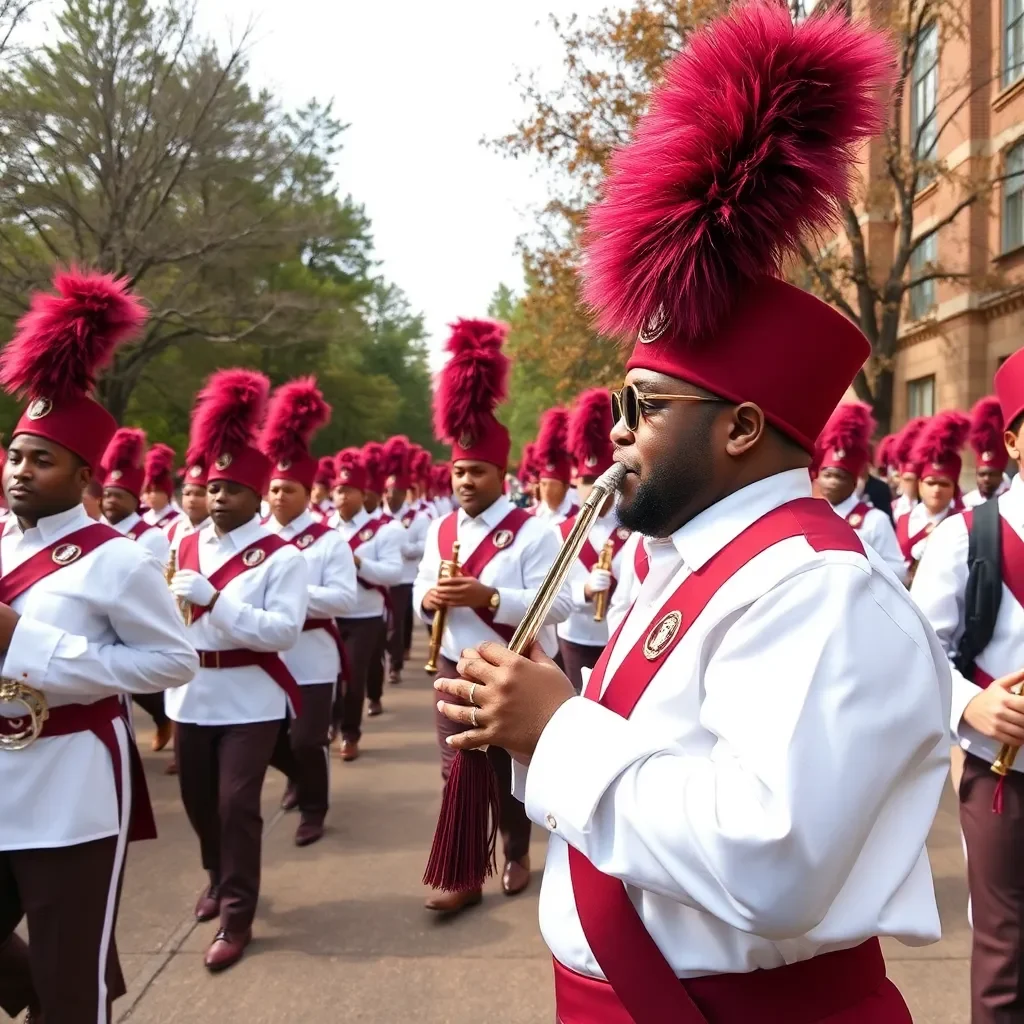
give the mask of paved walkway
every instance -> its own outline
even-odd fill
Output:
[[[432,691],[422,671],[422,641],[403,684],[385,693],[385,716],[368,721],[362,758],[349,765],[333,760],[331,831],[321,843],[302,851],[291,843],[296,818],[276,811],[284,785],[272,770],[265,792],[266,829],[263,892],[255,939],[244,961],[223,975],[209,976],[200,960],[216,924],[194,925],[190,911],[203,880],[196,844],[180,806],[175,780],[161,774],[168,755],[145,755],[162,837],[157,842],[134,845],[130,855],[118,937],[130,991],[117,1005],[116,1019],[136,1024],[306,1022],[414,1022],[422,1024],[547,1024],[553,1019],[549,963],[536,926],[536,886],[511,900],[492,882],[483,905],[450,922],[440,922],[423,909],[420,879],[436,815],[440,783],[431,716]],[[946,936],[941,944],[918,950],[889,946],[891,974],[907,995],[919,1024],[965,1024],[969,940],[959,839],[951,791],[934,829],[932,849]],[[532,861],[537,869],[543,862],[544,840],[537,829]]]

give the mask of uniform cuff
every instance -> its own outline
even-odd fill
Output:
[[[494,616],[494,622],[501,624],[517,627],[525,616],[527,604],[523,597],[524,592],[520,590],[502,588],[496,588],[500,596],[499,608]]]
[[[588,604],[585,592],[586,582],[576,582],[571,585],[571,595],[575,607],[575,611],[580,612],[586,611],[590,605]]]
[[[41,689],[47,676],[50,662],[65,634],[64,630],[47,623],[22,616],[16,626],[0,672],[1,676]]]

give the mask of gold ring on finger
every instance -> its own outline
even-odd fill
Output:
[[[476,706],[471,706],[471,723],[474,729],[478,728],[477,715],[477,710]]]
[[[474,706],[479,706],[475,704],[474,695],[475,689],[478,684],[474,682],[470,686],[468,696],[469,703]]]

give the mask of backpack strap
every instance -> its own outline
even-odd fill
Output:
[[[968,559],[968,576],[964,597],[965,627],[954,662],[958,670],[968,679],[972,678],[976,660],[992,638],[1002,598],[1002,561],[1001,520],[998,500],[990,500],[965,513],[964,517],[969,536]]]

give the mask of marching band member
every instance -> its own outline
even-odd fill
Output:
[[[145,471],[141,497],[148,507],[142,519],[150,525],[166,531],[174,522],[182,516],[182,509],[174,502],[174,450],[166,444],[158,443],[151,446],[146,454],[144,467]]]
[[[881,557],[900,581],[904,580],[907,567],[892,524],[886,512],[873,506],[857,493],[858,482],[866,471],[872,455],[870,438],[876,426],[870,407],[865,402],[842,403],[833,413],[817,441],[820,462],[817,480],[820,494],[833,508]]]
[[[103,489],[97,477],[91,477],[89,482],[83,491],[82,498],[83,506],[91,519],[98,521],[102,520],[102,501]]]
[[[272,515],[265,527],[301,552],[307,568],[307,617],[297,645],[282,654],[282,660],[302,690],[302,708],[282,732],[273,763],[290,777],[283,804],[287,810],[298,806],[301,816],[294,839],[297,846],[307,846],[322,838],[329,799],[329,743],[335,693],[342,666],[342,641],[335,619],[348,614],[356,602],[356,574],[352,551],[336,530],[315,521],[309,505],[319,463],[308,452],[311,435],[329,420],[330,410],[312,377],[283,384],[272,398],[259,446],[272,464],[269,498]]]
[[[418,445],[413,445],[410,460],[410,475],[411,489],[407,500],[411,506],[431,519],[436,518],[436,511],[430,499],[430,491],[432,484],[432,459],[430,453]]]
[[[569,484],[573,466],[567,450],[568,411],[561,407],[549,409],[541,418],[538,435],[533,452],[538,478],[538,501],[533,515],[556,526],[579,511],[579,507],[572,499],[569,493]]]
[[[331,498],[331,491],[335,474],[334,459],[330,456],[323,456],[318,459],[317,466],[310,498],[309,510],[314,522],[326,524],[334,512],[333,502]]]
[[[538,482],[536,473],[535,442],[528,442],[523,445],[521,457],[516,476],[520,486],[520,490],[525,500],[522,506],[532,511],[538,500],[537,489]]]
[[[386,490],[386,472],[384,450],[385,446],[378,442],[367,442],[361,450],[366,484],[363,496],[364,509],[375,519],[383,518],[386,523],[394,519],[383,501]]]
[[[443,516],[456,509],[452,494],[451,481],[451,467],[446,463],[433,466],[433,486],[436,495],[433,502],[435,510],[438,516]]]
[[[455,322],[446,349],[453,355],[437,378],[434,420],[437,438],[452,445],[453,485],[461,509],[430,523],[424,555],[413,590],[414,608],[427,624],[442,607],[446,616],[438,666],[441,676],[456,676],[455,665],[463,650],[487,640],[509,640],[560,548],[556,533],[545,523],[514,507],[502,493],[510,446],[509,432],[493,415],[506,393],[508,359],[501,350],[508,327],[490,320],[463,320]],[[508,752],[495,745],[487,753],[502,784],[500,828],[504,846],[503,891],[510,896],[525,890],[530,880],[529,844],[531,828],[522,806],[511,794],[511,767]],[[561,588],[542,634],[543,649],[552,657],[558,652],[554,625],[568,617],[573,603],[567,587]],[[426,908],[441,913],[456,913],[481,901],[481,890],[456,893],[436,893],[427,900]],[[446,742],[458,727],[435,711],[443,781],[447,783],[455,750]],[[439,580],[441,561],[450,559],[457,541],[460,569],[457,576]]]
[[[176,553],[182,539],[186,536],[202,529],[210,523],[207,500],[206,483],[206,471],[200,459],[191,452],[186,455],[186,467],[182,489],[181,504],[183,515],[173,522],[167,530],[167,537],[171,550]]]
[[[908,422],[896,436],[893,451],[895,456],[899,483],[899,495],[893,506],[893,514],[896,521],[909,512],[919,501],[919,476],[920,468],[913,460],[913,452],[920,434],[928,422],[928,417],[918,417]]]
[[[266,404],[270,383],[260,374],[239,368],[214,372],[197,399],[192,421],[193,464],[206,466],[210,525],[183,537],[178,546],[177,571],[170,583],[172,592],[190,611],[189,637],[201,656],[196,679],[167,697],[168,712],[176,724],[176,752],[182,801],[198,840],[208,884],[197,901],[194,917],[202,923],[219,917],[219,928],[203,959],[209,971],[224,970],[239,961],[250,941],[259,892],[262,830],[260,797],[265,774],[289,708],[301,714],[301,690],[280,655],[297,644],[306,618],[308,572],[298,549],[262,526],[259,517],[261,497],[268,487],[272,463],[253,444]]]
[[[142,768],[126,716],[123,694],[157,692],[188,682],[198,665],[158,565],[141,547],[85,514],[80,498],[116,429],[112,416],[91,397],[97,371],[110,360],[115,346],[137,332],[146,315],[123,281],[99,274],[59,273],[54,282],[57,294],[37,294],[0,357],[0,386],[30,401],[15,429],[4,466],[3,485],[10,511],[0,536],[0,650],[4,651],[0,695],[0,944],[11,955],[11,934],[24,916],[30,936],[28,954],[35,994],[29,1009],[51,1024],[110,1024],[112,1002],[125,992],[114,934],[127,842],[156,836]],[[15,962],[4,967],[24,970],[24,945],[14,939]]]
[[[335,724],[340,735],[340,751],[343,762],[358,759],[363,710],[370,673],[382,657],[386,628],[388,589],[400,582],[402,567],[400,544],[402,535],[388,517],[373,518],[363,507],[368,478],[360,449],[350,448],[339,452],[336,458],[337,478],[335,490],[335,502],[339,518],[338,531],[353,553],[358,582],[355,604],[348,614],[337,619],[348,657],[348,672],[342,683],[334,711]],[[379,693],[368,711],[372,715],[381,713]]]
[[[1003,438],[1004,421],[999,400],[996,396],[987,396],[976,403],[972,411],[968,441],[975,455],[977,487],[963,496],[964,508],[973,508],[987,501],[1005,494],[1010,489],[1010,481],[1005,472],[1009,461]]]
[[[103,498],[102,505],[105,521],[119,532],[138,543],[142,549],[148,552],[163,566],[166,562],[169,550],[167,539],[161,530],[145,521],[138,511],[144,476],[143,456],[146,440],[143,430],[125,427],[117,430],[104,453],[102,467]]]
[[[637,337],[617,403],[622,411],[611,437],[627,473],[618,505],[622,523],[648,536],[649,571],[618,638],[598,664],[582,697],[536,647],[528,659],[490,643],[462,652],[458,679],[434,684],[460,702],[440,705],[463,731],[451,738],[459,749],[494,743],[516,752],[516,783],[531,819],[551,832],[540,908],[542,931],[555,957],[557,1015],[562,1024],[644,1021],[909,1024],[909,1010],[886,975],[878,934],[920,945],[938,939],[939,921],[925,844],[948,769],[949,666],[931,629],[879,557],[811,492],[808,469],[817,436],[870,353],[869,343],[843,314],[778,276],[800,238],[822,232],[850,193],[850,161],[869,132],[881,130],[894,56],[886,38],[835,9],[794,24],[786,8],[766,3],[739,6],[695,33],[668,66],[630,145],[612,158],[602,201],[590,214],[583,295],[599,312],[597,333]]]
[[[609,639],[607,606],[601,621],[594,621],[599,593],[607,603],[622,569],[623,548],[631,532],[620,524],[615,508],[615,496],[611,495],[606,501],[568,577],[573,601],[573,613],[557,627],[559,646],[566,674],[579,693],[583,689],[583,670],[592,670]],[[595,388],[580,395],[571,411],[568,424],[568,450],[582,469],[579,481],[580,497],[586,501],[597,477],[612,465],[611,414],[608,391]],[[563,541],[568,535],[577,518],[574,514],[558,525]],[[602,566],[606,551],[611,557],[611,568]]]
[[[994,512],[988,504],[940,522],[930,540],[913,584],[912,595],[933,625],[952,665],[953,684],[952,727],[966,756],[959,788],[960,818],[966,848],[972,924],[971,1024],[996,1024],[1024,1020],[1024,984],[1019,973],[1024,940],[1021,924],[1024,900],[1016,870],[1024,832],[1024,765],[1019,757],[1005,777],[993,773],[992,766],[1001,744],[1024,745],[1024,699],[1015,689],[1024,678],[1024,543],[1021,533],[1024,522],[1024,485],[1018,475],[1007,492],[994,499],[998,559],[988,558],[988,571],[997,590],[985,636],[972,636],[973,603],[969,591],[971,535],[983,515]],[[1023,349],[1009,358],[996,373],[995,382],[1005,440],[999,437],[999,448],[1019,465],[1021,460],[1020,431],[1024,415],[1024,353]],[[983,440],[994,457],[995,438],[990,436]],[[984,460],[995,467],[1000,463],[995,457]]]
[[[917,468],[920,501],[896,522],[896,534],[907,565],[907,583],[912,582],[917,567],[934,529],[945,517],[963,510],[959,485],[962,462],[960,452],[966,440],[970,424],[968,418],[958,411],[947,411],[938,414],[929,421],[918,437],[911,455],[911,460]]]

